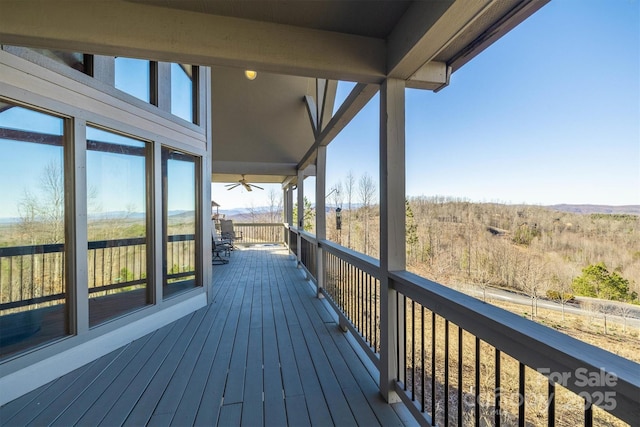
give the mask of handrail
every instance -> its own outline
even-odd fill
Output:
[[[317,239],[315,235],[306,231],[302,230],[297,230],[298,234],[300,234],[301,237],[309,242],[318,244],[317,243]]]
[[[342,246],[328,240],[322,240],[317,243],[322,249],[348,262],[367,273],[379,279],[381,278],[380,265],[379,260],[370,256],[358,252]]]
[[[590,393],[593,402],[601,401],[597,397],[611,391],[611,382],[615,382],[615,407],[606,409],[615,416],[631,424],[636,423],[640,418],[640,370],[637,363],[611,353],[561,333],[555,330],[527,320],[517,315],[406,271],[397,271],[388,273],[393,287],[399,292],[514,358],[548,377],[549,375],[568,374],[569,381],[562,385],[577,394]],[[593,381],[582,381],[587,372],[589,376],[598,375]]]
[[[265,244],[281,244],[285,243],[285,238],[284,236],[285,228],[283,223],[258,223],[234,222],[234,228],[236,236],[235,244],[240,245]]]

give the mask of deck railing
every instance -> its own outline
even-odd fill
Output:
[[[244,223],[234,222],[234,230],[236,237],[241,236],[241,239],[235,241],[235,244],[243,245],[256,244],[280,244],[284,243],[285,228],[283,223]]]
[[[397,341],[384,343],[396,353],[395,391],[421,425],[497,425],[554,425],[560,421],[574,425],[640,425],[640,366],[636,363],[441,285],[405,271],[387,273],[388,286],[397,293],[396,318],[393,322]],[[350,331],[380,370],[381,319],[389,314],[380,312],[382,270],[376,260],[324,240],[318,241],[302,231],[301,263],[310,273],[316,264],[310,257],[320,249],[323,267],[320,289],[337,313],[343,328]],[[291,229],[293,243],[299,231]]]
[[[0,248],[0,311],[13,309],[18,310],[31,305],[45,303],[65,298],[65,259],[64,244],[44,244],[25,246]],[[131,238],[95,241],[88,242],[88,286],[90,295],[138,285],[146,282],[146,238]],[[195,274],[195,244],[194,235],[172,235],[168,237],[167,262],[169,269],[168,280]]]
[[[317,242],[314,236],[306,232],[300,232],[301,240],[301,248],[300,246],[301,253],[300,257],[302,265],[303,265],[313,280],[317,282]]]

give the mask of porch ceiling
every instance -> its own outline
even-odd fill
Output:
[[[212,67],[212,76],[213,182],[235,182],[241,179],[242,173],[249,182],[283,182],[287,176],[296,175],[296,166],[314,141],[314,135],[304,100],[305,95],[313,96],[316,88],[315,79],[260,72],[255,80],[247,80],[242,69],[219,67]]]
[[[543,6],[549,0],[441,0],[437,1],[407,0],[254,0],[69,0],[62,2],[43,0],[3,0],[0,16],[0,43],[14,45],[107,55],[125,56],[213,67],[213,164],[215,181],[237,181],[242,173],[252,182],[280,182],[294,174],[296,166],[302,167],[313,162],[313,144],[327,145],[337,132],[329,128],[313,134],[303,98],[314,95],[315,78],[352,81],[375,86],[388,77],[405,80],[407,87],[435,90],[448,84],[450,74]],[[361,98],[352,100],[354,106],[332,122],[338,129],[346,125],[373,92],[370,86],[360,89]],[[257,70],[258,79],[247,81],[241,72],[246,69]],[[73,25],[59,25],[73,16]]]

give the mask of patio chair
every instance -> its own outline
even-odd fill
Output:
[[[234,229],[234,225],[232,220],[221,219],[220,222],[221,233],[223,239],[228,239],[233,242],[238,240],[242,240],[242,231],[236,234]]]
[[[215,224],[212,224],[212,264],[225,264],[229,262],[228,258],[227,260],[223,259],[221,255],[228,257],[230,257],[231,251],[233,249],[232,244],[229,240],[221,239],[218,235],[216,227],[215,229]]]
[[[212,237],[217,244],[220,245],[224,246],[226,248],[230,251],[234,250],[233,240],[229,238],[223,237],[221,237],[220,233],[217,228],[214,225],[212,228]],[[230,256],[230,253],[227,255]]]
[[[228,264],[230,260],[222,258],[221,253],[230,254],[228,247],[225,248],[226,244],[217,244],[213,238],[212,241],[212,265],[219,265]]]

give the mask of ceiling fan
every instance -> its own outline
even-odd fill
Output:
[[[247,182],[245,178],[245,177],[244,173],[238,183],[228,184],[224,186],[229,187],[227,190],[231,190],[241,185],[249,192],[253,191],[252,190],[252,186],[258,189],[263,190],[263,188],[261,187]]]

